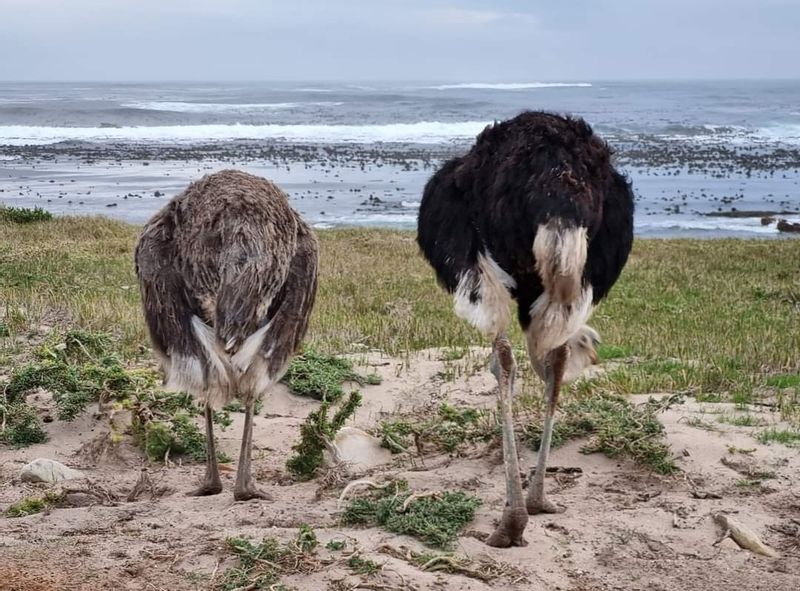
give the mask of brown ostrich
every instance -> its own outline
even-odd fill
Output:
[[[316,294],[318,245],[311,230],[290,206],[286,194],[269,181],[243,172],[228,170],[205,176],[172,200],[146,224],[135,250],[136,271],[140,284],[144,314],[155,353],[159,359],[168,390],[189,392],[204,407],[207,448],[206,472],[202,485],[190,495],[210,495],[222,492],[215,448],[212,419],[213,410],[237,397],[245,405],[245,422],[234,494],[235,499],[267,498],[254,484],[251,474],[251,457],[254,404],[281,377],[304,336]]]
[[[444,288],[454,295],[455,311],[493,340],[492,370],[498,378],[508,501],[501,521],[487,543],[494,546],[524,545],[523,533],[530,514],[562,511],[545,496],[544,479],[553,426],[554,412],[561,383],[578,375],[584,367],[596,361],[597,332],[585,325],[593,309],[615,283],[627,259],[632,245],[633,197],[629,183],[612,167],[609,148],[583,120],[539,112],[525,112],[512,119],[486,128],[466,155],[447,161],[425,186],[418,222],[418,243]],[[519,469],[511,408],[516,366],[507,333],[511,320],[509,308],[513,298],[518,302],[518,320],[526,336],[529,356],[534,370],[545,381],[547,409],[536,469],[524,499]]]

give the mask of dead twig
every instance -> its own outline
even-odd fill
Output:
[[[411,503],[417,500],[424,498],[433,498],[435,499],[441,496],[441,491],[425,491],[427,492],[414,493],[408,496],[404,501],[402,505],[397,511],[402,513],[407,511]]]
[[[391,480],[381,485],[380,485],[370,480],[364,479],[354,481],[348,484],[341,492],[337,502],[337,510],[341,510],[341,506],[346,499],[349,493],[355,488],[366,486],[372,489],[379,490],[385,489],[393,484]]]

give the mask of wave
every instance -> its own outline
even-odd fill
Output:
[[[122,107],[135,109],[191,113],[254,113],[266,111],[295,109],[310,106],[326,107],[331,106],[341,106],[342,102],[325,101],[313,102],[252,103],[248,104],[224,103],[203,103],[156,101],[122,103]]]
[[[659,133],[655,134],[660,139],[676,141],[690,141],[696,143],[714,143],[723,142],[736,144],[759,143],[782,143],[796,145],[800,144],[800,123],[792,122],[777,122],[761,127],[749,127],[741,125],[698,124],[671,124],[664,127]]]
[[[317,221],[314,226],[321,229],[328,228],[338,225],[407,225],[416,224],[417,220],[417,214],[367,214],[354,213],[349,215],[333,216],[326,216],[326,221]]]
[[[64,127],[0,126],[0,145],[42,145],[68,141],[109,142],[194,143],[206,141],[249,140],[275,139],[316,143],[366,143],[387,142],[410,143],[446,143],[456,140],[472,139],[491,122],[477,121],[451,122],[434,122],[403,123],[380,125],[249,125],[240,124],[228,125],[219,124],[187,126],[109,127]]]
[[[794,123],[785,123],[783,124],[775,124],[768,127],[759,128],[753,135],[755,140],[780,142],[792,144],[800,144],[800,124]]]
[[[638,233],[647,232],[671,230],[705,231],[712,232],[733,232],[769,235],[779,234],[775,224],[766,226],[761,225],[760,218],[728,218],[706,219],[672,219],[653,221],[637,221],[634,228]]]
[[[578,83],[567,83],[555,82],[551,83],[535,82],[530,83],[465,83],[440,85],[427,87],[428,88],[439,90],[464,89],[508,90],[517,90],[547,88],[578,87],[592,87],[591,83],[582,82]]]

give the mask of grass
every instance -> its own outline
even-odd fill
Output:
[[[482,503],[479,499],[461,492],[453,492],[445,491],[436,495],[414,498],[405,488],[404,483],[396,483],[395,487],[389,487],[384,491],[377,491],[367,496],[353,499],[344,510],[341,518],[344,525],[378,525],[391,532],[409,535],[419,538],[424,544],[437,548],[450,548],[463,528],[474,519],[475,509]]]
[[[39,207],[32,208],[20,208],[0,206],[0,220],[5,222],[17,224],[28,224],[32,223],[52,220],[53,217],[51,213]]]
[[[765,444],[774,443],[780,443],[791,447],[800,446],[800,430],[796,429],[786,429],[770,428],[755,434],[758,441]]]
[[[6,517],[14,518],[17,517],[23,517],[43,512],[52,505],[61,501],[63,497],[59,494],[54,492],[47,492],[43,497],[29,497],[11,505],[6,509],[5,513]]]
[[[616,363],[601,385],[610,394],[686,392],[705,402],[732,401],[744,410],[752,402],[777,402],[783,418],[800,429],[800,331],[796,330],[800,312],[797,278],[800,274],[800,241],[723,240],[637,240],[627,267],[606,301],[596,310],[592,322],[604,339],[599,355]],[[124,361],[149,357],[131,258],[138,228],[102,218],[58,218],[35,224],[0,223],[0,319],[9,338],[0,338],[0,358],[13,355],[15,337],[34,334],[41,325],[111,333]],[[308,350],[324,356],[375,348],[395,356],[430,347],[450,349],[454,357],[469,346],[487,345],[486,339],[452,314],[451,298],[438,287],[430,267],[420,258],[413,232],[353,229],[318,232],[322,246],[319,291],[307,338]],[[516,326],[510,336],[519,349],[524,343]],[[324,378],[322,388],[307,387],[318,396],[329,396]],[[563,395],[565,405],[573,398],[571,391]]]

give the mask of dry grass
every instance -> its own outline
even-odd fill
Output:
[[[688,391],[705,400],[731,400],[745,405],[757,399],[778,405],[786,418],[799,422],[800,384],[800,241],[682,240],[638,240],[623,276],[611,295],[596,311],[593,322],[606,342],[600,353],[606,358],[624,358],[625,362],[591,386],[619,393]],[[11,338],[0,338],[0,358],[14,355],[14,336],[35,333],[40,325],[110,331],[118,336],[127,357],[147,356],[146,340],[131,256],[138,228],[102,218],[61,218],[50,221],[23,225],[0,222],[0,320]],[[413,232],[378,230],[336,230],[319,232],[322,245],[320,289],[307,340],[320,350],[338,353],[372,348],[396,355],[429,347],[461,348],[486,342],[478,333],[452,315],[450,298],[438,288],[429,266],[420,258]],[[515,328],[512,337],[521,348],[523,339]]]

